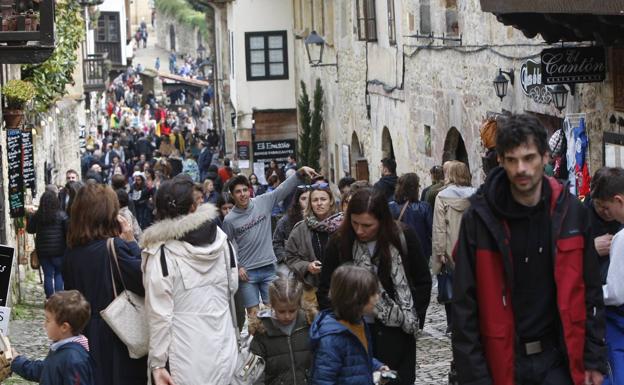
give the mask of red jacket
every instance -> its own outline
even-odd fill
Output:
[[[511,290],[513,286],[512,260],[506,222],[494,214],[489,202],[497,191],[497,184],[508,183],[503,169],[497,168],[491,173],[486,182],[471,199],[471,206],[464,215],[454,255],[456,266],[454,275],[453,328],[453,352],[460,384],[469,385],[514,385],[515,347],[516,338]],[[557,304],[562,327],[562,335],[568,359],[571,376],[575,385],[584,385],[584,372],[591,369],[605,372],[606,352],[604,344],[604,309],[597,257],[592,252],[592,240],[589,234],[588,217],[583,206],[566,188],[553,178],[546,178],[551,189],[550,214],[552,226],[554,277],[557,293]]]

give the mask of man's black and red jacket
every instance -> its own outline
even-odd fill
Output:
[[[494,214],[488,195],[501,190],[495,189],[497,183],[509,183],[502,168],[498,168],[491,172],[483,186],[470,198],[471,206],[463,216],[459,237],[454,254],[456,269],[454,274],[453,331],[453,353],[460,385],[514,385],[514,368],[516,349],[516,333],[511,293],[513,286],[513,263],[507,224],[504,219]],[[605,373],[606,361],[604,307],[597,259],[591,251],[593,241],[589,235],[589,221],[584,207],[563,185],[553,178],[545,178],[550,187],[551,250],[554,263],[554,278],[557,295],[557,306],[562,327],[561,338],[574,384],[581,385],[585,383],[584,370],[597,370]]]

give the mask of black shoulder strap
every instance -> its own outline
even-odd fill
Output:
[[[167,277],[168,275],[168,269],[167,265],[166,260],[164,249],[164,244],[162,244],[160,249],[160,260],[163,277]]]
[[[230,266],[231,268],[235,268],[236,266],[236,262],[232,245],[229,239],[228,238],[227,242],[229,250],[230,260]]]

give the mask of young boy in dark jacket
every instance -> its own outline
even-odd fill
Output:
[[[89,321],[91,312],[89,304],[79,291],[73,290],[56,292],[45,303],[45,320],[44,327],[48,336],[53,342],[47,357],[43,360],[31,360],[14,352],[15,359],[11,362],[11,370],[25,379],[38,382],[42,385],[91,385],[95,384],[93,377],[93,361],[88,351],[89,350],[87,338],[80,333]]]
[[[327,310],[321,312],[315,320],[310,330],[310,336],[314,357],[312,368],[312,385],[373,385],[373,372],[378,371],[382,372],[389,371],[389,368],[373,357],[373,349],[370,331],[362,316],[372,314],[378,298],[378,280],[369,271],[361,267],[344,265],[335,270],[332,276],[329,296],[330,295],[333,311]]]

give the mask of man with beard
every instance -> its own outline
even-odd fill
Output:
[[[496,146],[500,167],[493,169],[480,189],[470,198],[471,206],[464,214],[454,255],[455,263],[453,298],[453,352],[459,383],[508,385],[519,384],[544,385],[601,384],[606,371],[605,326],[604,309],[598,263],[594,253],[587,212],[579,201],[556,179],[544,176],[544,169],[549,157],[546,130],[536,118],[528,115],[512,115],[498,125]]]

